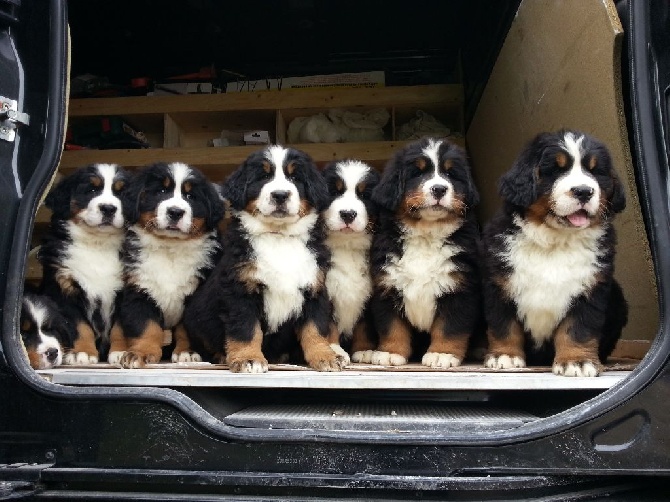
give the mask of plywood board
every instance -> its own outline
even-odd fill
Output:
[[[653,339],[658,330],[659,316],[653,267],[636,190],[621,95],[620,59],[623,30],[611,0],[525,0],[521,4],[498,58],[466,136],[478,187],[482,193],[481,220],[487,221],[501,204],[496,189],[498,177],[510,167],[523,146],[539,132],[570,128],[578,129],[593,135],[609,146],[615,166],[626,185],[628,207],[616,220],[619,243],[616,264],[616,276],[621,283],[630,306],[629,322],[623,337]]]

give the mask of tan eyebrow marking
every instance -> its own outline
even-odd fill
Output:
[[[597,159],[595,155],[592,155],[589,160],[589,162],[588,166],[590,170],[592,170],[596,167],[597,163]]]
[[[100,187],[102,184],[102,180],[100,177],[96,176],[92,176],[90,179],[90,183],[95,187]]]
[[[448,159],[444,162],[443,166],[445,170],[448,170],[452,168],[453,166],[453,161],[452,159]]]
[[[567,155],[563,152],[558,152],[556,155],[556,162],[559,167],[562,168],[566,167],[568,160]]]
[[[426,161],[423,157],[420,157],[416,159],[415,164],[418,169],[423,170],[425,169],[427,164]]]
[[[117,180],[113,185],[113,189],[116,191],[118,191],[122,190],[125,185],[125,182],[121,180]]]
[[[292,175],[295,170],[296,167],[295,162],[291,161],[292,162],[289,162],[286,168],[288,174],[291,175]]]
[[[192,185],[191,182],[187,182],[189,181],[185,182],[183,186],[183,190],[185,193],[189,193],[192,189]]]
[[[344,183],[341,179],[337,179],[335,184],[336,188],[338,191],[342,191],[344,188]]]
[[[269,162],[264,160],[262,163],[263,170],[267,173],[271,173],[272,169],[272,168]]]
[[[167,188],[170,186],[171,181],[169,177],[165,177],[162,184],[163,184],[164,187]]]
[[[366,185],[365,181],[361,181],[357,186],[357,190],[361,193],[365,191]]]
[[[29,331],[31,329],[32,325],[31,321],[27,319],[25,319],[22,324],[21,326],[21,330],[25,332]]]

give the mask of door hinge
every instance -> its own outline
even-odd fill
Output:
[[[21,125],[29,125],[30,119],[29,115],[19,111],[17,101],[0,96],[0,139],[10,142],[15,141],[16,131],[17,127]]]

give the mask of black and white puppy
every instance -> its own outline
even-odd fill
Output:
[[[100,349],[104,355],[107,348],[118,295],[122,287],[122,264],[120,255],[124,234],[124,219],[121,197],[127,185],[128,174],[116,164],[93,164],[76,171],[65,178],[51,190],[45,200],[46,206],[52,210],[51,225],[37,256],[43,265],[43,277],[41,292],[54,300],[63,314],[75,326],[77,333],[70,351],[63,358],[64,364],[86,364],[97,363],[100,358]]]
[[[173,362],[186,362],[201,361],[200,356],[191,350],[188,338],[181,323],[185,304],[216,263],[220,252],[217,230],[217,224],[223,216],[223,202],[214,187],[198,170],[185,164],[176,163],[159,163],[146,167],[131,180],[124,201],[124,208],[129,226],[124,243],[123,255],[125,283],[120,303],[117,329],[113,330],[109,361],[127,368],[134,368],[161,361],[163,345],[170,344],[174,334]]]
[[[372,282],[369,253],[372,241],[374,222],[377,216],[376,204],[370,199],[372,191],[379,181],[379,174],[367,164],[354,160],[344,160],[331,163],[323,171],[331,201],[323,214],[327,230],[326,244],[332,253],[331,266],[326,276],[326,286],[332,307],[332,318],[329,339],[332,348],[344,358],[347,365],[350,361],[349,354],[342,348],[341,341],[346,341],[355,362],[363,360],[365,352],[377,347],[370,332],[372,328],[368,305],[372,292]]]
[[[328,202],[326,183],[308,155],[300,151],[276,145],[270,146],[251,155],[223,184],[223,196],[231,203],[232,219],[223,238],[225,245],[222,258],[210,277],[196,293],[185,314],[185,325],[189,334],[214,355],[225,359],[231,371],[255,373],[268,371],[267,355],[287,352],[299,343],[305,360],[310,367],[323,371],[339,371],[344,363],[342,356],[334,352],[327,342],[330,309],[325,284],[325,277],[331,256],[324,243],[325,237],[324,226],[319,214]]]
[[[47,369],[62,364],[65,350],[71,346],[76,335],[74,328],[70,323],[60,312],[57,304],[47,296],[26,292],[23,297],[20,321],[20,335],[29,363],[33,369]]]
[[[461,364],[481,313],[481,290],[477,252],[479,233],[473,210],[479,200],[464,150],[444,139],[425,138],[408,145],[396,153],[385,169],[380,182],[372,192],[372,199],[382,206],[379,228],[373,241],[371,255],[375,290],[371,304],[376,328],[379,334],[379,346],[366,362],[388,365],[401,365],[406,363],[413,351],[412,344],[429,334],[428,350],[420,349],[421,364],[435,368],[450,368]]]
[[[613,215],[625,209],[625,196],[606,147],[596,139],[578,131],[566,130],[555,133],[541,133],[527,145],[510,170],[500,178],[499,190],[505,205],[485,228],[483,238],[484,282],[489,351],[484,363],[491,368],[523,367],[527,364],[553,364],[553,373],[570,376],[597,376],[601,370],[601,363],[611,353],[627,320],[627,305],[620,288],[614,278],[615,233],[611,223]]]

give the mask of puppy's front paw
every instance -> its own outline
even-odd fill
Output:
[[[81,365],[98,364],[99,359],[97,354],[89,354],[85,352],[69,352],[64,355],[63,360],[63,364],[68,365]]]
[[[456,367],[460,365],[461,359],[452,354],[446,353],[431,352],[427,352],[422,359],[422,365],[434,368],[444,369],[452,367]]]
[[[343,366],[346,366],[350,364],[351,360],[349,355],[340,345],[336,343],[334,343],[330,344],[330,346],[335,353],[339,356],[341,356],[343,362]]]
[[[268,361],[263,357],[261,356],[256,358],[228,358],[227,363],[231,372],[240,373],[264,373],[268,371]]]
[[[121,357],[119,363],[121,367],[129,369],[136,368],[143,368],[147,364],[159,363],[161,357],[154,354],[147,354],[137,351],[130,350],[125,352]]]
[[[308,365],[312,368],[318,371],[327,372],[341,371],[345,365],[345,360],[342,355],[335,353],[329,346],[325,346],[322,350],[315,350],[310,352],[309,356],[305,355]]]
[[[567,361],[562,363],[558,362],[554,362],[552,369],[553,373],[557,375],[576,377],[597,377],[603,369],[600,363],[595,363],[589,360],[583,361]]]
[[[488,354],[485,359],[485,367],[493,369],[500,369],[523,368],[526,366],[524,359],[518,356],[512,356],[505,354]]]
[[[383,351],[373,351],[371,358],[371,363],[374,364],[386,366],[399,366],[407,364],[407,358],[399,354],[392,353]]]
[[[202,362],[202,357],[197,352],[189,351],[184,351],[179,353],[175,352],[172,353],[171,359],[173,363],[185,363],[198,362]]]
[[[352,354],[351,360],[356,363],[368,363],[368,364],[372,362],[372,358],[375,351],[371,350],[366,350],[364,351],[357,351]]]
[[[113,365],[120,366],[122,357],[124,356],[125,352],[126,351],[110,351],[107,360],[109,364]]]

